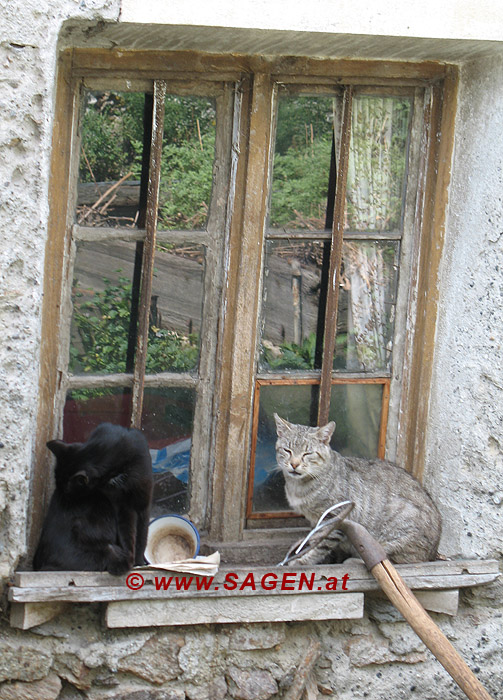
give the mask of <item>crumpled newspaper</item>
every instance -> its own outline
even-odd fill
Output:
[[[140,567],[135,567],[135,570],[142,570],[149,571],[157,569],[176,572],[187,573],[202,576],[214,576],[218,571],[220,560],[220,554],[218,551],[206,556],[197,556],[194,558],[189,558],[173,562],[166,562],[151,564]]]

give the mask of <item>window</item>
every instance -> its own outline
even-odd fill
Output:
[[[170,81],[153,81],[153,92],[84,91],[81,111],[80,172],[73,238],[76,244],[73,271],[69,372],[63,419],[63,438],[68,441],[84,441],[94,427],[106,420],[143,429],[153,456],[154,484],[153,517],[169,512],[188,513],[198,522],[204,521],[208,478],[204,469],[190,467],[208,462],[215,365],[215,331],[221,282],[220,275],[225,208],[218,205],[225,200],[229,177],[219,155],[230,149],[222,126],[227,122],[232,86],[199,82],[181,87]]]
[[[38,454],[36,523],[43,513],[45,441],[58,434],[69,440],[83,439],[103,419],[143,428],[151,446],[156,481],[154,513],[181,512],[192,518],[210,545],[219,547],[227,561],[273,561],[303,521],[288,510],[274,471],[272,412],[301,423],[337,421],[334,447],[355,454],[395,458],[420,477],[435,315],[435,283],[440,252],[455,90],[455,72],[441,65],[252,58],[181,54],[87,52],[76,50],[62,54],[60,63],[46,276]]]
[[[406,211],[406,174],[418,170],[410,146],[415,92],[399,90],[380,96],[378,88],[352,88],[310,95],[312,86],[280,91],[268,224],[266,232],[260,355],[256,382],[252,461],[248,517],[255,518],[286,515],[280,477],[274,469],[275,426],[272,413],[279,412],[294,422],[312,425],[335,420],[334,448],[359,456],[384,458],[390,394],[391,369],[395,343],[395,323],[401,327],[405,319],[396,317],[402,239],[411,222]]]

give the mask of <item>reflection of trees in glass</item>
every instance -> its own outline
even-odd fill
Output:
[[[118,180],[132,170],[135,177],[139,178],[141,167],[141,153],[143,141],[143,121],[144,97],[143,93],[88,92],[85,96],[81,127],[82,143],[79,172],[81,182],[101,182]]]
[[[122,373],[126,371],[126,357],[130,324],[131,300],[131,284],[127,278],[120,277],[115,284],[105,278],[103,291],[83,290],[77,282],[74,291],[74,310],[73,319],[74,337],[70,351],[70,371],[89,373]],[[197,366],[199,347],[199,339],[197,334],[182,334],[173,330],[158,328],[155,324],[155,319],[151,318],[149,333],[149,350],[146,370],[148,374],[165,371],[190,371]],[[84,302],[85,296],[90,298]]]
[[[332,142],[334,103],[332,98],[298,97],[283,99],[279,101],[270,216],[270,226],[275,227],[306,229],[323,229],[325,225],[325,214]]]
[[[342,292],[347,296],[346,313],[343,322],[348,332],[347,341],[344,347],[337,346],[334,367],[357,371],[388,370],[391,357],[391,347],[393,334],[396,296],[398,246],[396,242],[369,242],[343,243],[343,257]]]
[[[410,101],[391,98],[360,96],[353,101],[352,116],[352,127],[347,190],[347,218],[346,227],[350,230],[395,230],[400,228],[410,109]]]
[[[206,220],[211,194],[215,140],[216,111],[212,100],[205,98],[168,95],[166,99],[161,176],[159,222],[159,228],[194,229],[201,228]],[[87,93],[82,120],[82,146],[80,162],[80,182],[117,181],[131,171],[133,180],[140,180],[143,143],[143,123],[144,95],[139,93]]]
[[[353,230],[393,230],[399,228],[401,214],[410,112],[410,100],[391,97],[358,96],[353,100],[351,141],[347,193],[347,215],[346,228]],[[324,228],[333,126],[335,119],[335,100],[331,98],[297,97],[284,99],[279,102],[270,217],[270,226],[276,227],[319,230]]]

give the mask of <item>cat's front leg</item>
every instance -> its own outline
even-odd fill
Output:
[[[131,570],[133,564],[130,556],[128,552],[118,545],[110,544],[107,547],[105,568],[110,574],[115,576],[122,575]]]
[[[136,534],[135,557],[135,566],[142,566],[146,563],[144,554],[146,547],[148,535],[148,531],[150,516],[150,508],[145,508],[137,513],[137,529]]]
[[[312,565],[340,563],[348,556],[344,551],[341,545],[346,541],[344,533],[338,530],[333,530],[328,537],[311,549],[307,549],[306,552],[299,557],[286,563],[289,566],[308,566]]]
[[[129,566],[131,569],[136,562],[136,549],[137,519],[137,513],[126,501],[119,505],[117,516],[117,530],[119,547],[126,553]]]

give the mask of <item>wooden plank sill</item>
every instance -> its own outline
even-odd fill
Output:
[[[133,591],[127,584],[128,576],[114,577],[107,573],[91,572],[17,572],[9,591],[12,626],[24,629],[43,623],[61,612],[68,604],[98,602],[106,604],[106,619],[108,627],[137,627],[257,621],[347,619],[363,617],[364,595],[379,591],[378,584],[362,563],[354,560],[347,564],[301,568],[224,566],[213,579],[177,574],[159,570],[140,570],[144,585]],[[456,615],[459,588],[477,586],[492,582],[499,576],[498,562],[494,560],[456,560],[400,565],[396,567],[409,587],[414,590],[426,609]]]

